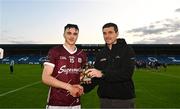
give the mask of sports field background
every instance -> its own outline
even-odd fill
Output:
[[[45,108],[47,95],[48,91],[48,87],[45,85],[41,83],[41,77],[42,69],[40,65],[17,64],[15,64],[14,73],[15,74],[10,74],[9,69],[9,65],[4,64],[0,64],[0,108]],[[180,108],[180,65],[172,65],[168,67],[166,71],[163,68],[157,71],[155,70],[140,69],[136,70],[133,77],[134,79],[136,91],[136,107],[139,108]],[[98,108],[99,106],[99,100],[96,93],[96,89],[95,89],[90,92],[90,93],[83,95],[81,99],[83,108]]]

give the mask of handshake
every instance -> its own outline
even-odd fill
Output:
[[[101,78],[103,75],[103,73],[99,70],[92,68],[88,68],[90,69],[83,69],[80,75],[80,78],[81,84],[91,84],[91,78],[97,77],[95,78]],[[81,85],[77,84],[71,85],[72,84],[68,84],[66,88],[67,92],[68,92],[67,96],[70,95],[74,97],[78,97],[84,94],[84,89]]]
[[[67,96],[70,95],[74,97],[78,97],[82,95],[83,93],[84,95],[84,89],[81,85],[77,84],[73,85],[68,84],[67,88],[67,92],[68,92]]]

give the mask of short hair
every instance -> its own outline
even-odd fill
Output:
[[[118,30],[118,26],[114,23],[107,23],[102,27],[102,31],[104,28],[114,27],[114,30],[117,34]]]
[[[64,31],[67,29],[74,28],[79,31],[79,29],[77,25],[75,24],[68,24],[64,27]]]

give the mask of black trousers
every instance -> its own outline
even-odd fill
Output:
[[[135,105],[134,97],[133,99],[122,100],[120,99],[112,99],[100,98],[100,101],[101,109],[113,109],[111,108],[116,109],[122,108],[127,109],[131,109],[135,107],[134,105]]]
[[[10,66],[10,72],[13,73],[13,66]]]

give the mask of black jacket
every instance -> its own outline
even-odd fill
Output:
[[[133,50],[130,46],[128,46],[124,39],[118,39],[116,44],[113,45],[111,50],[109,49],[107,45],[97,54],[95,62],[95,68],[102,71],[104,75],[103,76],[102,78],[96,78],[92,79],[92,84],[88,85],[85,86],[85,92],[88,92],[98,84],[99,85],[98,90],[98,96],[101,98],[120,99],[130,99],[135,97],[135,93],[134,86],[132,78],[134,70],[134,64],[135,66],[134,60],[135,54]]]

